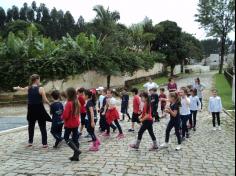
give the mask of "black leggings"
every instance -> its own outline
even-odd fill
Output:
[[[150,137],[151,135],[152,141],[156,141],[156,138],[153,131],[153,121],[149,120],[145,120],[142,124],[139,130],[138,135],[138,140],[141,140],[143,135],[146,130],[148,130]]]
[[[116,126],[116,127],[112,124],[108,125],[110,124],[107,124],[107,133],[110,134],[110,127],[114,129],[116,129],[117,126],[118,129],[120,134],[123,134],[122,129],[118,121],[119,120],[114,120],[114,122]]]
[[[42,143],[43,145],[47,145],[47,134],[46,125],[46,121],[40,120],[38,120],[38,123],[40,130],[42,138]],[[29,141],[28,141],[31,145],[33,142],[34,134],[35,124],[37,120],[28,120],[28,129]]]
[[[212,121],[213,123],[213,127],[215,127],[216,126],[215,121],[217,117],[217,122],[219,127],[220,125],[220,112],[212,112],[212,117],[213,117]]]
[[[65,141],[68,142],[71,134],[72,132],[72,139],[75,144],[78,144],[79,133],[78,132],[78,127],[74,128],[69,128],[65,127],[64,136]]]
[[[197,112],[199,112],[197,110],[193,111],[191,109],[191,115],[189,119],[189,124],[190,122],[191,127],[195,128],[196,126],[196,125]]]
[[[165,140],[166,144],[167,142],[168,144],[169,140],[170,133],[173,127],[175,128],[175,132],[178,142],[178,144],[181,144],[180,129],[179,131],[180,127],[180,118],[178,117],[176,118],[175,116],[175,118],[170,120],[167,126]]]
[[[122,120],[126,119],[125,118],[125,115],[127,115],[130,121],[131,118],[128,112],[125,113],[122,113]]]
[[[87,127],[87,131],[91,137],[92,139],[92,141],[96,141],[97,139],[96,135],[95,134],[95,130],[92,126],[91,128],[91,124],[90,121]]]
[[[185,137],[185,134],[188,134],[187,122],[188,122],[190,115],[180,115],[182,124],[182,137]]]
[[[199,99],[201,103],[201,110],[203,107],[203,103],[202,98],[199,98]]]

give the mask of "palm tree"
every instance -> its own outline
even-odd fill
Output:
[[[120,19],[120,13],[117,11],[115,11],[111,12],[108,7],[106,10],[103,6],[99,5],[96,6],[92,9],[97,13],[95,18],[93,22],[95,26],[99,36],[103,38],[111,34],[114,30],[116,26],[117,21]]]

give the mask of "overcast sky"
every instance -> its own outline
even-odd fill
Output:
[[[45,3],[47,7],[51,8],[56,7],[58,10],[61,9],[64,11],[70,10],[76,21],[81,14],[87,22],[91,20],[95,17],[95,12],[92,10],[95,5],[103,5],[105,8],[108,7],[112,10],[116,10],[120,12],[121,18],[119,22],[127,25],[128,26],[135,23],[141,22],[146,16],[152,19],[155,24],[165,20],[169,20],[177,22],[180,27],[182,27],[183,31],[193,34],[199,39],[204,39],[206,36],[204,30],[198,28],[200,27],[198,23],[194,21],[194,16],[197,12],[197,6],[198,0],[35,0],[38,5],[41,3]],[[32,0],[0,0],[0,4],[5,10],[13,5],[17,5],[18,7],[22,7],[23,3],[26,2],[31,5]],[[235,34],[233,31],[230,35],[230,38],[233,39]]]

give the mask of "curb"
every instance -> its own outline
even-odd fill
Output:
[[[236,118],[231,114],[225,109],[223,109],[224,113],[228,116],[232,118]]]
[[[10,133],[13,133],[21,131],[27,129],[28,126],[22,126],[20,127],[19,127],[11,129],[5,130],[0,132],[0,136]]]

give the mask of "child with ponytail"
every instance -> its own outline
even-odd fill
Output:
[[[130,147],[135,149],[139,149],[139,146],[141,142],[142,138],[143,135],[146,130],[148,130],[149,134],[152,139],[153,143],[153,146],[149,149],[152,150],[157,150],[158,148],[158,146],[156,138],[153,131],[153,120],[152,115],[151,104],[148,93],[147,94],[146,92],[141,94],[141,99],[144,104],[143,110],[142,113],[140,120],[140,121],[142,124],[139,130],[138,134],[138,138],[135,144],[131,144]]]
[[[62,115],[62,119],[64,120],[64,128],[65,126],[64,138],[68,146],[74,151],[74,155],[71,157],[70,158],[71,161],[79,161],[79,156],[81,153],[81,151],[79,149],[79,144],[78,140],[79,136],[78,132],[78,128],[80,124],[80,105],[77,99],[77,97],[76,90],[73,88],[69,88],[66,90],[67,102],[65,106],[64,111]],[[72,140],[70,139],[69,138],[71,134],[72,132]]]

